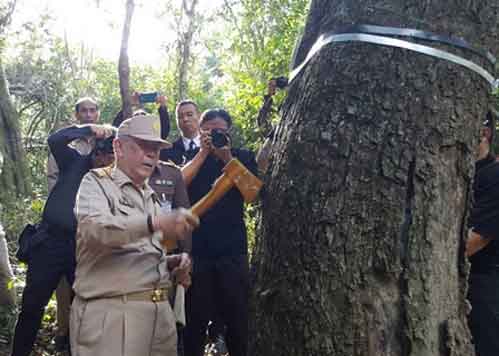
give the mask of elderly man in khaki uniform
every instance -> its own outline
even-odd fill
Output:
[[[70,336],[73,356],[128,355],[176,356],[176,326],[168,297],[172,277],[185,286],[190,284],[190,259],[186,253],[167,256],[160,243],[162,238],[184,239],[200,222],[186,209],[177,209],[167,213],[161,211],[157,196],[147,182],[158,162],[160,149],[168,143],[160,138],[160,122],[156,116],[142,115],[125,120],[120,126],[114,144],[116,167],[91,171],[84,178],[81,184],[75,208],[78,224],[77,243],[77,264],[74,290],[76,295],[71,310]]]

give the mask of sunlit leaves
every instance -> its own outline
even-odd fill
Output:
[[[223,12],[227,22],[227,27],[220,37],[217,49],[221,49],[222,69],[230,77],[225,83],[225,104],[234,115],[247,143],[254,146],[259,138],[257,132],[255,120],[266,90],[267,81],[271,78],[282,75],[287,75],[292,53],[297,39],[303,27],[309,0],[277,0],[257,1],[244,0],[231,2],[227,1]]]

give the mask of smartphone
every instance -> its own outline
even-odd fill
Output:
[[[145,92],[139,94],[139,102],[142,103],[150,103],[155,102],[158,96],[159,96],[159,92]]]

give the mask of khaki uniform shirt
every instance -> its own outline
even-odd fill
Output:
[[[107,167],[102,169],[93,170],[85,175],[80,186],[75,208],[78,226],[76,255],[77,261],[75,282],[73,286],[76,294],[83,299],[114,296],[170,286],[170,280],[165,253],[160,244],[161,233],[150,234],[147,225],[147,216],[158,214],[160,208],[156,194],[147,183],[141,188],[137,188],[128,177],[118,168]]]
[[[48,193],[49,195],[55,185],[59,174],[59,170],[55,158],[50,151],[47,163],[47,180]],[[75,148],[81,155],[88,155],[92,151],[94,144],[92,140],[82,139],[78,139],[71,142],[71,147]]]
[[[158,196],[162,212],[167,212],[177,208],[190,208],[190,203],[185,183],[180,170],[174,163],[159,161],[157,167],[154,171],[149,180],[149,184]],[[178,244],[180,251],[190,253],[192,245],[191,233],[183,240],[179,240]]]

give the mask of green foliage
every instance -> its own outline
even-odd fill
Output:
[[[3,223],[6,232],[7,240],[11,241],[15,240],[27,223],[36,223],[40,221],[45,201],[44,196],[39,196],[34,198],[16,199],[11,199],[9,204],[3,207],[0,217],[0,219]]]
[[[255,120],[259,109],[263,102],[263,96],[266,92],[267,83],[270,78],[285,75],[289,72],[292,53],[299,35],[303,29],[309,1],[305,0],[287,0],[259,1],[243,0],[232,4],[227,3],[223,11],[228,22],[227,27],[210,44],[209,48],[214,52],[221,52],[222,63],[221,67],[222,71],[228,74],[228,78],[224,84],[225,104],[235,118],[249,146],[255,148],[259,139],[257,132]],[[280,98],[276,98],[278,103],[282,97],[282,93]]]
[[[16,318],[16,313],[15,308],[7,307],[9,306],[0,305],[0,349],[2,344],[4,345],[8,345],[13,336],[13,331],[15,326]]]
[[[221,30],[203,34],[193,51],[193,60],[190,67],[188,93],[190,98],[198,102],[201,110],[213,107],[225,106],[235,119],[234,140],[237,145],[244,143],[255,150],[259,140],[255,120],[265,92],[267,80],[271,77],[287,73],[291,55],[297,36],[302,29],[309,0],[280,0],[257,2],[246,0],[232,5],[228,2],[217,17],[212,17],[209,21],[217,21],[218,25],[213,27]],[[51,32],[50,26],[53,20],[50,16],[42,14],[36,24],[29,23],[9,38],[10,47],[15,49],[6,66],[11,89],[20,117],[22,133],[34,182],[33,196],[46,195],[45,167],[47,155],[46,138],[55,129],[71,122],[75,103],[78,98],[86,95],[96,97],[100,104],[102,122],[111,123],[121,106],[116,62],[95,58],[93,52],[83,45],[75,47]],[[138,91],[159,91],[169,97],[169,108],[172,113],[176,101],[177,51],[170,51],[161,67],[141,66],[131,66],[131,89]],[[176,125],[173,119],[171,137],[177,136]],[[154,105],[146,105],[148,111],[155,111]],[[201,52],[204,45],[209,50]]]
[[[255,250],[257,234],[257,218],[259,206],[259,203],[252,205],[248,205],[245,207],[244,216],[247,232],[248,246],[248,250],[250,254]]]

